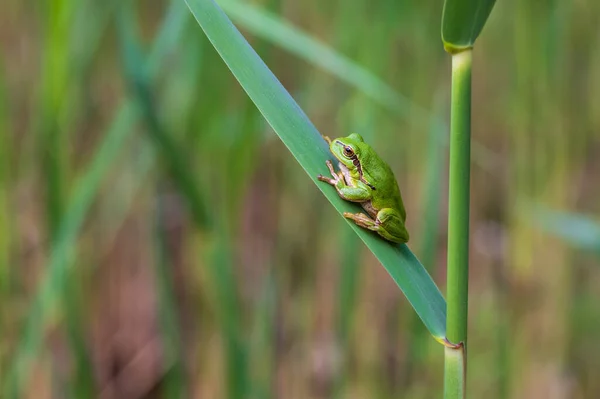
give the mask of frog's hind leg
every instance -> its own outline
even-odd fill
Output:
[[[357,225],[375,232],[387,240],[399,243],[404,243],[408,241],[409,235],[399,214],[391,208],[384,208],[378,212],[376,220],[371,219],[368,215],[361,213],[354,214],[346,212],[344,213],[344,217],[353,220]]]
[[[361,213],[357,213],[355,214],[347,212],[344,212],[344,217],[352,220],[359,226],[373,231],[377,231],[379,227],[375,220],[371,219],[368,215]]]
[[[398,212],[391,208],[384,208],[379,211],[376,218],[376,223],[380,226],[377,231],[380,235],[388,240],[399,243],[406,243],[409,239],[409,234],[405,226],[404,220]]]

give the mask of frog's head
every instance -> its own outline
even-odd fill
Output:
[[[330,142],[330,149],[333,155],[345,166],[352,172],[357,172],[360,178],[360,180],[374,189],[374,187],[365,180],[363,176],[363,164],[365,163],[365,159],[369,154],[369,145],[365,143],[362,137],[358,133],[353,133],[348,136],[335,139]]]
[[[360,135],[356,133],[353,133],[349,135],[350,136],[337,138],[330,142],[330,149],[333,155],[350,170],[353,171],[360,168],[360,164],[362,155],[361,148],[366,145]]]

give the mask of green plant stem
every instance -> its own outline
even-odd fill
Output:
[[[466,397],[466,392],[465,388],[466,382],[466,352],[465,347],[461,346],[457,348],[445,347],[445,364],[444,387],[444,399],[457,399]]]
[[[468,310],[468,266],[469,244],[469,210],[470,176],[470,129],[471,107],[471,73],[472,51],[469,49],[452,55],[452,83],[451,118],[449,198],[447,285],[447,339],[454,344],[463,344],[461,349],[446,350],[446,375],[445,398],[457,398],[464,397],[466,354]],[[456,358],[461,352],[463,367],[458,367]],[[462,371],[462,376],[454,375]]]

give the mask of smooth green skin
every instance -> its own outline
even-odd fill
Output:
[[[350,201],[360,203],[368,215],[361,213],[354,214],[347,212],[343,212],[345,217],[354,221],[357,225],[375,232],[389,241],[400,243],[406,243],[409,239],[409,234],[405,225],[406,213],[400,191],[395,177],[392,170],[386,162],[382,160],[369,144],[365,143],[362,137],[357,132],[345,137],[332,140],[326,137],[332,153],[339,161],[340,171],[336,173],[330,161],[327,161],[327,165],[332,175],[332,179],[319,175],[318,179],[334,186],[341,198]]]

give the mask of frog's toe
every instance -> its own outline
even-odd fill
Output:
[[[362,213],[358,213],[354,214],[349,212],[344,212],[344,217],[353,220],[355,224],[364,228],[375,231],[379,228],[374,221],[368,216]]]
[[[320,174],[317,177],[318,180],[321,181],[322,181],[334,186],[336,185],[337,181],[336,179],[329,178],[324,176]]]
[[[327,166],[331,174],[334,178],[336,178],[338,177],[333,166],[332,162],[329,160],[326,161],[326,166]]]

